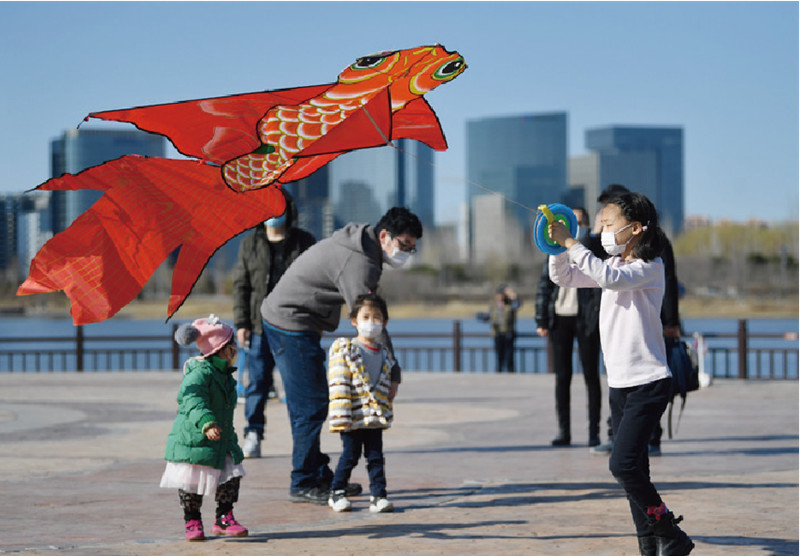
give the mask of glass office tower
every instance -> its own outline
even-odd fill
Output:
[[[161,136],[137,130],[97,129],[72,129],[67,131],[60,137],[51,141],[51,177],[57,177],[66,173],[75,174],[92,167],[128,154],[135,154],[154,157],[164,157],[166,149],[165,139]],[[52,229],[54,234],[62,231],[104,194],[100,191],[86,190],[76,191],[52,191],[51,208]]]
[[[598,185],[601,190],[613,183],[622,184],[632,191],[642,193],[652,200],[659,213],[661,226],[669,233],[677,233],[683,228],[684,215],[683,129],[678,127],[620,126],[609,126],[587,130],[585,137],[586,147],[597,154],[599,174]]]
[[[560,202],[567,187],[567,114],[563,112],[489,118],[467,122],[467,170],[469,182],[467,186],[467,200],[470,212],[469,241],[471,256],[481,258],[480,239],[475,237],[475,221],[483,216],[475,210],[474,197],[492,194],[487,189],[501,194],[515,202],[506,202],[506,206],[518,229],[529,232],[536,214],[536,207],[541,204]]]
[[[367,222],[373,224],[392,206],[405,206],[418,216],[424,228],[432,228],[434,224],[434,191],[433,150],[423,143],[407,139],[394,141],[395,147],[379,147],[353,151],[338,157],[329,164],[330,196],[334,222],[336,229],[349,222]]]
[[[291,195],[297,205],[298,215],[297,226],[313,234],[317,240],[327,237],[334,231],[331,206],[329,200],[329,166],[326,165],[307,177],[284,185],[284,189]]]

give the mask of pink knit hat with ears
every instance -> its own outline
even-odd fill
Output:
[[[203,355],[208,356],[217,352],[229,342],[233,336],[234,332],[233,328],[219,319],[216,315],[211,314],[208,318],[202,318],[196,320],[190,324],[181,325],[175,333],[175,338],[176,342],[182,345],[189,345],[193,342],[195,342]]]

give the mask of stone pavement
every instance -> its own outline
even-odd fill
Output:
[[[638,553],[627,503],[607,469],[607,457],[590,454],[585,442],[585,389],[579,375],[573,383],[573,447],[554,449],[548,445],[555,431],[553,376],[407,373],[396,402],[396,423],[385,435],[389,492],[398,510],[393,514],[370,514],[366,495],[355,497],[352,513],[336,514],[328,508],[287,502],[291,442],[285,406],[274,401],[268,405],[268,434],[262,459],[248,460],[235,516],[251,530],[248,538],[185,543],[177,492],[158,488],[165,439],[171,425],[180,374],[171,372],[116,373],[95,374],[0,374],[0,496],[6,516],[0,523],[0,553],[101,555],[306,554],[543,554],[634,555]],[[798,555],[798,382],[718,380],[709,388],[691,394],[674,440],[664,439],[662,457],[652,459],[652,477],[669,507],[686,518],[682,526],[696,542],[695,555]],[[339,451],[339,436],[323,432],[323,448],[336,459]],[[209,531],[213,515],[213,500],[207,500],[204,510]],[[363,461],[352,478],[367,485]],[[236,411],[241,431],[242,405]]]

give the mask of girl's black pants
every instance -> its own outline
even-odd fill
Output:
[[[658,506],[663,502],[650,478],[648,446],[651,435],[657,425],[672,396],[672,377],[637,386],[626,388],[609,388],[609,398],[613,436],[613,447],[608,465],[612,474],[625,491],[629,501],[638,536],[652,535],[651,522],[653,517],[648,517],[647,509]]]

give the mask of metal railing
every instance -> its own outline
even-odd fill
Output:
[[[194,349],[178,345],[172,338],[178,325],[173,325],[171,336],[85,336],[82,326],[75,327],[75,336],[55,337],[0,338],[0,372],[28,372],[148,370],[180,369],[183,361],[195,353]],[[798,348],[796,334],[756,334],[748,332],[746,320],[739,320],[736,333],[702,333],[707,347],[703,356],[704,371],[715,377],[751,379],[798,379]],[[495,358],[491,336],[484,333],[464,333],[460,321],[454,321],[451,333],[392,333],[396,356],[401,366],[408,371],[420,370],[444,372],[494,372]],[[522,373],[548,373],[547,342],[533,334],[520,333],[518,337],[515,350],[515,369]],[[751,347],[753,339],[783,340],[780,347]],[[327,349],[335,336],[327,333],[323,338],[323,347]],[[31,344],[31,349],[19,350],[19,344]],[[14,349],[4,348],[9,342],[17,345]],[[731,345],[713,345],[720,340]],[[576,357],[575,370],[580,370]]]

